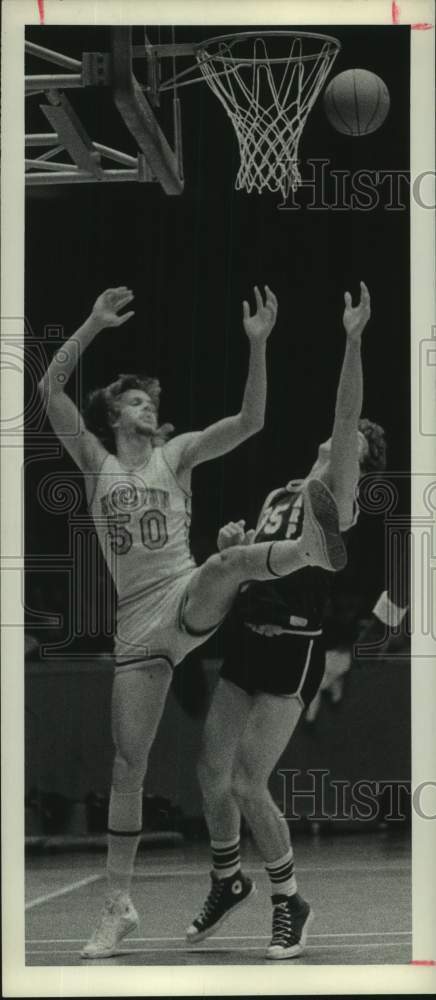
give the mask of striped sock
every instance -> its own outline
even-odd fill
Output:
[[[265,865],[266,870],[270,880],[273,895],[293,896],[297,891],[297,884],[294,872],[293,852],[291,847],[287,853],[276,861]]]
[[[230,877],[240,870],[240,839],[238,835],[236,838],[230,841],[211,841],[213,869],[217,877],[221,879]]]
[[[142,787],[134,792],[122,793],[112,789],[111,793],[109,813],[108,832],[107,876],[110,896],[120,892],[129,893],[135,858],[140,840],[142,824]]]

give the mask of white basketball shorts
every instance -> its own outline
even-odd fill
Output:
[[[184,623],[184,611],[187,601],[189,584],[199,571],[196,567],[171,581],[165,581],[158,587],[137,597],[130,602],[122,603],[118,610],[115,643],[115,663],[117,672],[121,670],[139,669],[152,659],[163,659],[173,668],[194,649],[206,641],[219,627],[220,622],[205,632],[200,633],[192,632]]]

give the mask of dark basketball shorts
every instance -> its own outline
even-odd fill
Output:
[[[220,672],[222,678],[230,681],[251,695],[262,692],[280,696],[297,696],[304,707],[308,706],[316,695],[322,680],[325,668],[325,641],[322,635],[311,636],[289,633],[266,637],[255,632],[241,624],[238,629],[232,629],[232,634],[227,637],[225,658]]]

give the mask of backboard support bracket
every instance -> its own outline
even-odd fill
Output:
[[[100,155],[95,149],[80,120],[65,95],[61,93],[57,104],[41,105],[41,109],[54,129],[63,147],[67,151],[78,168],[91,174],[98,180],[103,179],[103,173],[100,163]]]
[[[113,27],[111,31],[112,53],[112,71],[113,91],[115,103],[127,127],[136,140],[141,151],[145,156],[154,175],[168,195],[178,195],[183,192],[184,182],[180,169],[178,152],[174,153],[159,125],[150,105],[133,73],[132,66],[133,55],[131,26]]]

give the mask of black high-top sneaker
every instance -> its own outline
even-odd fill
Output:
[[[212,885],[203,907],[198,915],[187,930],[187,942],[196,943],[211,935],[232,912],[257,893],[256,887],[254,882],[240,871],[225,879],[219,879],[213,870],[211,874]]]
[[[296,894],[292,896],[273,895],[272,899],[273,905],[272,938],[267,951],[267,958],[276,959],[285,959],[297,957],[303,953],[306,941],[309,925],[313,918],[313,914],[309,905],[300,895]]]

